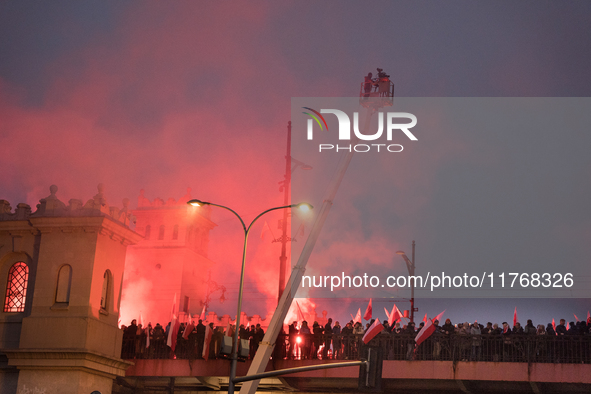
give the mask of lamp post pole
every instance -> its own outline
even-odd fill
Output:
[[[413,239],[412,244],[412,260],[409,259],[403,251],[397,251],[396,254],[401,255],[405,262],[410,276],[415,277],[415,242]],[[410,316],[410,321],[414,323],[414,314],[415,310],[414,303],[414,295],[415,281],[414,278],[411,282],[411,297],[410,301],[411,305]]]
[[[244,233],[244,241],[242,258],[239,290],[236,323],[231,361],[231,366],[228,393],[233,394],[234,392],[234,380],[236,376],[237,363],[238,359],[238,342],[239,326],[243,294],[245,263],[248,235],[253,225],[260,217],[269,212],[276,210],[289,208],[306,206],[310,209],[313,208],[310,204],[304,203],[287,205],[268,209],[257,215],[247,227],[241,217],[235,211],[228,207],[208,202],[204,202],[199,200],[190,200],[187,204],[194,206],[209,205],[219,207],[227,210],[233,213],[239,220],[242,226]]]

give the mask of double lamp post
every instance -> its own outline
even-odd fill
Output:
[[[227,210],[231,212],[239,219],[244,231],[244,242],[242,259],[237,312],[236,325],[234,335],[233,345],[231,357],[231,366],[228,393],[230,394],[234,393],[234,380],[236,376],[238,352],[239,321],[241,314],[244,281],[245,261],[248,235],[254,223],[262,216],[267,213],[275,210],[291,208],[299,208],[302,212],[306,212],[314,208],[311,204],[303,202],[298,204],[286,205],[268,209],[259,214],[247,227],[241,217],[235,211],[230,208],[225,206],[194,199],[187,202],[187,204],[197,207],[205,205],[209,205],[219,207]]]

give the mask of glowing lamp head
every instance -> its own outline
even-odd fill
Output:
[[[187,204],[192,206],[197,207],[209,204],[209,203],[201,201],[202,200],[195,199],[193,199],[189,201],[188,200]]]
[[[401,251],[398,251],[394,253],[397,253],[395,254],[401,255],[405,255],[405,252]]]
[[[302,338],[299,336],[297,338],[296,336],[296,341],[299,345],[302,341]]]
[[[304,202],[302,202],[296,205],[296,206],[301,212],[306,213],[313,209],[313,207],[311,204]]]

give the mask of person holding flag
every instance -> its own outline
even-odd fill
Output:
[[[437,328],[437,324],[434,324],[434,319],[438,323],[442,317],[445,311],[443,311],[433,319],[428,319],[426,323],[416,335],[414,338],[414,342],[416,342],[416,347],[417,347],[431,336],[435,332]],[[412,329],[414,332],[414,323],[410,322],[409,325],[410,327],[412,323]],[[407,352],[407,360],[409,356]]]
[[[197,326],[195,328],[196,333],[197,351],[197,358],[201,359],[202,357],[203,359],[204,347],[205,340],[206,334],[206,327],[203,323],[202,319],[199,319],[198,322]]]
[[[213,328],[213,323],[208,324],[210,325],[205,326],[205,332],[204,336],[202,356],[206,361],[209,359],[210,353],[210,345],[212,340],[214,327]]]
[[[370,323],[372,323],[368,330],[366,332],[362,339],[364,343],[366,345],[376,336],[384,329],[384,325],[378,320],[380,319],[375,319],[375,320]]]
[[[168,326],[167,335],[167,345],[171,350],[170,358],[175,358],[174,353],[176,346],[177,341],[177,337],[180,325],[176,313],[176,292],[173,299],[173,303],[171,311],[171,320]]]

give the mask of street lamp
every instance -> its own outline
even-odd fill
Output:
[[[240,280],[236,324],[231,361],[231,366],[228,393],[233,394],[234,392],[234,380],[236,376],[237,363],[238,359],[238,344],[239,324],[241,313],[244,280],[245,258],[248,234],[256,220],[265,214],[271,211],[288,208],[298,208],[304,212],[310,211],[313,207],[311,204],[303,202],[298,204],[287,205],[268,209],[259,214],[247,227],[241,217],[233,210],[225,206],[199,200],[193,199],[187,202],[187,204],[197,207],[207,205],[219,207],[227,210],[233,213],[241,222],[244,232],[244,242],[242,259]]]
[[[410,276],[414,277],[415,273],[415,242],[413,239],[412,246],[412,261],[407,257],[404,251],[397,251],[396,254],[401,255],[405,262]],[[415,282],[414,278],[411,282],[411,298],[410,302],[411,304],[410,321],[414,323],[414,314],[415,310],[414,303],[414,292]]]

